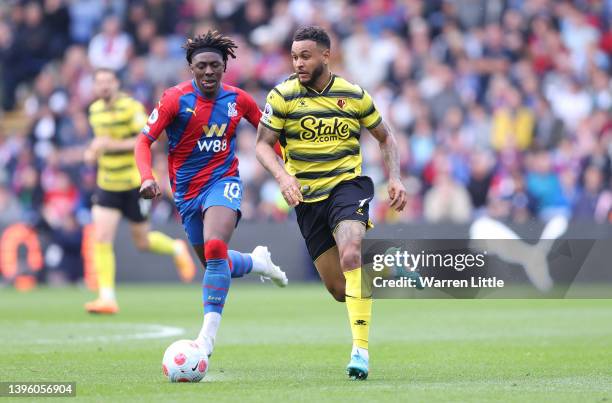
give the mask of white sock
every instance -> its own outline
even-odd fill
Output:
[[[221,318],[221,314],[214,312],[210,312],[205,314],[203,324],[197,339],[197,342],[203,346],[207,354],[210,355],[212,352],[214,345],[215,338],[220,324]]]
[[[247,253],[251,257],[253,264],[253,266],[251,272],[254,273],[262,274],[266,272],[267,266],[268,264],[266,259],[260,256],[255,255],[251,253]]]
[[[108,300],[112,300],[114,301],[116,299],[115,292],[114,288],[106,287],[101,287],[99,290],[99,295],[100,299]]]
[[[353,345],[351,355],[353,355],[357,354],[361,356],[367,360],[365,361],[369,361],[369,356],[368,349],[361,348],[356,346],[357,345]]]

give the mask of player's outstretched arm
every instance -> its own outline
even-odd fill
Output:
[[[119,140],[109,139],[105,146],[105,151],[126,151],[133,150],[136,144],[137,140],[137,136],[131,138]]]
[[[275,131],[268,128],[262,124],[260,124],[257,131],[256,152],[257,159],[264,167],[276,180],[279,184],[283,196],[288,204],[293,207],[297,206],[303,199],[301,194],[299,181],[293,176],[289,174],[279,162],[274,147],[278,140],[279,134]]]
[[[152,199],[161,195],[161,191],[154,178],[152,171],[152,162],[151,164],[152,157],[150,148],[152,143],[151,139],[144,135],[139,135],[137,138],[134,150],[136,163],[141,177],[141,181],[140,196],[146,199]]]
[[[389,173],[388,187],[388,191],[390,202],[390,207],[394,208],[398,211],[402,211],[406,204],[407,200],[405,187],[401,181],[400,172],[400,167],[399,154],[396,141],[394,135],[383,120],[378,125],[373,128],[369,129],[370,133],[378,140],[383,157],[384,163]]]
[[[87,163],[92,164],[103,154],[107,152],[120,152],[133,150],[136,144],[137,137],[134,137],[126,139],[113,139],[107,136],[98,136],[93,140],[86,150],[84,157],[84,161]]]

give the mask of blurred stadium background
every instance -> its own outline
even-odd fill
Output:
[[[302,24],[320,24],[332,34],[332,71],[366,87],[398,137],[403,174],[409,193],[409,206],[399,215],[387,209],[382,162],[375,140],[362,136],[364,172],[375,180],[378,197],[371,206],[378,236],[467,236],[467,224],[484,213],[522,228],[523,234],[537,238],[543,222],[554,215],[564,215],[579,223],[569,229],[580,236],[609,237],[612,218],[611,162],[612,150],[612,0],[384,0],[362,1],[334,0],[221,0],[47,0],[35,1],[7,0],[0,2],[0,116],[0,221],[4,283],[13,282],[17,270],[36,268],[38,280],[54,283],[80,282],[90,263],[86,251],[95,168],[82,163],[84,146],[93,138],[85,110],[92,101],[92,70],[99,66],[118,70],[125,90],[151,108],[165,88],[190,78],[181,45],[186,37],[214,27],[231,35],[239,44],[237,60],[230,60],[224,81],[249,91],[262,107],[267,91],[292,73],[289,51],[293,29]],[[238,131],[240,170],[245,187],[242,222],[233,246],[240,250],[267,243],[283,263],[304,262],[289,269],[295,279],[313,276],[293,212],[286,206],[275,183],[255,160],[253,129],[245,125]],[[175,279],[164,261],[140,260],[124,229],[118,236],[118,279]],[[154,205],[153,224],[182,237],[166,179],[165,197]],[[164,144],[158,144],[155,163],[159,178],[167,178]],[[30,255],[13,250],[19,243],[30,243]],[[133,271],[136,266],[154,269]]]

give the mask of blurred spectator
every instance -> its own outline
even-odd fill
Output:
[[[69,97],[69,102],[75,106],[84,109],[89,105],[93,98],[92,91],[93,82],[91,75],[92,70],[88,62],[86,50],[83,46],[77,45],[73,45],[66,50],[64,57],[64,61],[59,72],[61,76],[62,86],[67,92]]]
[[[22,218],[22,207],[18,200],[10,189],[3,185],[0,185],[0,225],[5,226],[13,223]]]
[[[187,70],[187,65],[183,60],[175,59],[170,56],[168,49],[168,42],[165,37],[160,36],[153,38],[150,47],[150,53],[146,60],[146,75],[153,85],[157,85],[167,87],[177,84],[178,82],[177,78],[180,70]]]
[[[151,45],[154,39],[158,34],[156,25],[154,21],[150,19],[145,19],[137,23],[132,21],[132,27],[136,27],[136,31],[131,35],[134,40],[134,51],[135,55],[139,56],[143,56],[149,53]]]
[[[604,183],[602,171],[595,165],[591,165],[586,168],[584,176],[584,186],[580,189],[573,206],[573,216],[578,219],[582,219],[593,220],[597,204],[599,200]]]
[[[95,68],[108,68],[119,72],[126,66],[131,48],[131,39],[127,34],[121,31],[121,22],[118,16],[112,15],[105,18],[102,24],[101,32],[94,36],[89,44],[88,53],[91,65]]]
[[[521,150],[525,150],[531,145],[533,132],[535,123],[533,113],[522,105],[520,93],[516,90],[510,88],[505,95],[504,103],[497,108],[493,114],[492,143],[494,149],[499,150],[507,146]]]
[[[441,153],[434,157],[434,164],[435,174],[432,188],[426,192],[424,199],[424,215],[427,220],[431,222],[447,222],[462,223],[466,222],[470,219],[472,206],[470,201],[470,197],[466,189],[457,182],[452,176],[452,172],[451,163],[447,155]]]
[[[528,194],[533,198],[535,211],[538,217],[544,221],[547,221],[557,215],[569,216],[569,203],[563,191],[559,177],[553,170],[552,162],[550,154],[545,151],[537,151],[529,156],[528,169],[526,177],[526,183]]]
[[[385,208],[385,174],[377,144],[368,136],[362,136],[363,172],[373,177],[380,199],[372,203],[376,218],[385,221],[446,220],[463,222],[484,211],[498,218],[521,222],[560,213],[611,223],[612,201],[610,157],[612,153],[612,5],[611,1],[494,0],[446,0],[442,1],[254,0],[188,0],[181,2],[165,0],[13,0],[0,2],[0,100],[3,110],[15,111],[3,117],[0,132],[0,205],[6,205],[3,219],[15,214],[31,220],[41,214],[75,218],[80,225],[87,222],[94,171],[82,165],[82,150],[91,135],[84,113],[92,100],[92,71],[101,66],[119,70],[126,90],[151,109],[165,87],[190,78],[180,45],[186,37],[214,27],[232,35],[239,47],[236,61],[228,64],[225,82],[245,88],[262,105],[268,90],[291,74],[290,43],[295,27],[312,22],[326,27],[332,40],[331,70],[368,90],[397,137],[402,170],[409,193],[408,210],[399,215]],[[253,130],[241,127],[238,134],[238,152],[244,188],[243,219],[286,220],[291,214],[274,184],[253,157]],[[165,198],[154,205],[153,220],[175,220],[168,184],[163,182]],[[154,148],[156,169],[160,178],[167,177],[166,161],[159,151],[168,145],[162,141]],[[3,186],[15,196],[3,199]]]
[[[470,169],[471,173],[467,188],[471,198],[472,206],[477,210],[481,209],[486,207],[489,191],[493,177],[494,171],[494,164],[492,155],[490,153],[483,151],[478,151],[471,155],[471,165]]]
[[[63,57],[64,52],[70,43],[70,33],[69,31],[71,23],[70,16],[65,0],[44,0],[44,22],[49,28],[48,49],[50,58],[59,58]]]
[[[150,66],[144,58],[134,58],[130,63],[127,75],[126,83],[124,86],[129,93],[136,99],[147,107],[148,110],[152,110],[153,103],[155,102],[155,98],[154,94],[155,86],[151,79],[150,80],[147,74],[148,66]]]
[[[125,13],[125,6],[126,2],[123,0],[79,0],[79,1],[69,1],[69,11],[71,19],[71,24],[70,29],[72,40],[80,44],[87,44],[95,34],[101,22],[106,15],[116,15],[122,17]]]
[[[15,94],[19,84],[36,76],[50,59],[53,55],[49,46],[48,40],[52,30],[43,19],[43,9],[37,1],[30,1],[23,6],[15,4],[13,25],[13,35],[4,34],[5,38],[0,43],[4,41],[3,62],[3,109],[12,110],[15,105]]]
[[[534,134],[534,146],[550,150],[551,149],[558,145],[562,138],[566,137],[562,120],[553,114],[550,107],[550,103],[543,97],[538,97],[536,101],[534,110],[535,126],[533,136]]]
[[[152,19],[158,33],[162,35],[169,35],[173,33],[176,27],[177,21],[177,6],[178,2],[166,0],[144,0],[144,8],[146,9],[148,16]]]

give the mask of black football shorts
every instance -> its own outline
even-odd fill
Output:
[[[116,209],[121,211],[123,216],[127,218],[130,221],[136,223],[140,223],[147,220],[151,204],[151,200],[141,199],[139,193],[139,189],[136,188],[124,191],[109,191],[96,187],[92,200],[93,204],[108,208]]]
[[[336,244],[333,233],[337,225],[342,221],[349,220],[362,222],[367,228],[371,226],[369,219],[369,204],[374,195],[374,186],[372,180],[366,176],[361,176],[340,183],[334,188],[327,199],[321,201],[309,203],[301,203],[296,207],[297,221],[311,257],[313,261]]]

